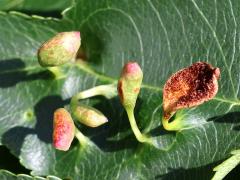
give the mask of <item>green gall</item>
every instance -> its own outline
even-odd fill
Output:
[[[53,145],[56,149],[64,151],[66,151],[70,148],[71,142],[72,142],[74,137],[75,127],[74,123],[69,112],[63,108],[59,108],[54,112],[53,129]]]
[[[49,67],[62,65],[68,62],[71,62],[75,58],[81,43],[80,34],[80,32],[74,31],[72,32],[65,32],[59,33],[55,36],[43,44],[38,51],[38,60],[40,65],[44,67]]]
[[[90,127],[97,127],[107,122],[108,122],[108,120],[101,112],[94,108],[84,105],[77,105],[79,106],[75,106],[72,110],[74,118],[83,124]]]
[[[136,138],[139,142],[144,143],[148,143],[152,144],[152,139],[151,139],[144,134],[142,134],[137,125],[134,114],[134,110],[137,98],[140,91],[142,81],[143,77],[143,73],[139,65],[135,62],[128,62],[128,63],[124,65],[123,70],[122,68],[121,76],[118,82],[118,92],[121,102],[125,109],[127,113],[131,127]]]
[[[118,93],[121,101],[123,105],[126,109],[131,108],[132,110],[135,106],[138,95],[140,91],[141,83],[142,83],[143,75],[142,71],[139,65],[135,62],[128,62],[123,68],[120,79],[119,78],[118,85]]]

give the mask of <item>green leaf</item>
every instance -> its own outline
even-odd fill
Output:
[[[232,156],[214,168],[213,171],[217,171],[216,172],[213,178],[211,179],[214,180],[220,180],[222,179],[231,171],[240,163],[240,150],[236,150],[231,152]]]
[[[49,11],[59,11],[63,10],[68,6],[70,6],[71,2],[71,0],[50,0],[39,0],[36,4],[36,0],[1,0],[0,3],[0,10],[8,10],[33,11],[40,11],[44,12]],[[46,5],[47,3],[47,7]]]
[[[24,174],[20,174],[16,175],[8,171],[4,170],[1,170],[0,168],[0,179],[3,180],[34,180],[32,179],[37,180],[46,180],[44,179],[51,180],[61,180],[61,179],[54,176],[47,176],[47,178],[44,178],[36,176],[35,177]]]
[[[0,19],[0,56],[0,107],[0,142],[11,150],[25,167],[32,170],[32,175],[54,175],[62,178],[85,179],[169,179],[181,177],[188,179],[210,179],[213,175],[212,168],[218,163],[227,157],[232,150],[240,148],[239,127],[240,123],[239,100],[239,24],[240,16],[238,12],[239,6],[237,0],[202,1],[152,0],[126,1],[108,0],[76,0],[74,6],[66,12],[61,20],[32,18],[25,15],[11,14],[1,14]],[[92,129],[79,125],[79,129],[92,140],[92,145],[82,148],[76,140],[68,152],[61,152],[54,149],[51,144],[52,122],[52,112],[59,107],[68,106],[70,97],[79,91],[101,84],[113,83],[117,81],[123,64],[130,60],[136,60],[142,67],[144,74],[144,84],[135,111],[136,118],[140,129],[154,137],[158,144],[158,148],[137,142],[131,130],[126,114],[117,97],[110,100],[98,97],[83,102],[102,111],[109,118],[109,123],[101,127]],[[219,82],[219,91],[216,98],[198,107],[179,112],[184,119],[190,123],[191,127],[175,133],[166,132],[161,126],[162,108],[162,89],[165,82],[171,74],[199,60],[208,62],[221,69],[221,78]],[[63,66],[62,69],[66,76],[55,80],[48,71],[37,64],[36,53],[39,45],[59,31],[81,30],[82,45],[87,57],[87,62]]]

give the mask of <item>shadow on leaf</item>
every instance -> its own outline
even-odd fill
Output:
[[[101,57],[104,46],[102,41],[99,39],[102,39],[98,37],[96,33],[92,32],[91,28],[87,25],[81,29],[82,46],[81,44],[82,49],[85,53],[86,57],[86,60],[91,63],[98,64],[102,64],[102,59]],[[79,57],[81,57],[81,54],[78,54]]]
[[[215,172],[212,169],[224,161],[218,161],[213,163],[212,163],[205,166],[201,166],[201,167],[187,169],[183,168],[175,169],[169,168],[170,172],[166,174],[162,175],[157,175],[155,178],[155,180],[176,180],[180,179],[189,180],[193,180],[191,179],[197,180],[210,179],[214,176]],[[239,176],[240,166],[237,166],[234,170],[229,173],[224,179],[228,180],[232,179],[239,179]]]
[[[231,129],[236,130],[240,130],[240,112],[231,112],[226,114],[225,114],[221,116],[213,117],[215,118],[211,118],[207,121],[214,121],[216,123],[230,123],[236,125]]]
[[[216,166],[220,163],[222,162],[220,161],[218,162],[217,162],[200,167],[187,169],[183,168],[176,169],[170,168],[169,169],[169,173],[163,175],[159,175],[155,176],[155,179],[158,180],[172,180],[183,179],[190,180],[195,179],[193,180],[211,179],[211,176],[212,178],[214,174],[213,169]],[[207,172],[209,173],[206,173]]]
[[[8,147],[8,148],[12,150],[12,153],[16,155],[17,156],[19,156],[21,152],[21,150],[25,137],[30,134],[34,134],[35,133],[34,129],[33,129],[26,127],[17,126],[12,128],[3,134],[2,141],[4,145]]]
[[[62,18],[61,11],[56,11],[58,10],[52,11],[46,11],[30,10],[21,10],[21,12],[29,15],[35,15],[45,17],[51,17],[58,18]]]
[[[94,108],[98,109],[100,111],[108,118],[108,122],[105,124],[96,128],[90,128],[83,125],[78,124],[83,134],[90,138],[98,147],[104,151],[111,152],[115,151],[119,151],[123,149],[131,149],[136,147],[138,143],[131,129],[129,121],[127,115],[120,102],[118,97],[113,98],[109,100],[102,97],[95,97],[91,99],[96,99],[100,100],[98,104],[93,104]],[[139,101],[137,106],[135,110],[136,119],[139,119],[137,115],[141,107],[141,100],[137,100]]]
[[[25,174],[29,174],[30,172],[30,170],[28,170],[20,164],[19,159],[11,154],[7,148],[3,146],[0,146],[0,152],[1,156],[0,161],[0,169],[7,169],[7,170],[17,174],[23,173]]]
[[[40,140],[46,143],[52,143],[53,120],[53,113],[57,108],[64,107],[67,101],[63,101],[60,96],[47,96],[40,100],[35,106],[34,111],[36,118],[36,123],[35,128],[23,127],[17,126],[12,128],[3,134],[2,140],[3,144],[7,146],[10,149],[12,149],[14,154],[18,156],[20,155],[23,144],[25,137],[29,135],[30,134],[36,134]]]
[[[53,77],[51,73],[50,72],[46,70],[29,74],[27,70],[23,69],[25,68],[25,65],[23,61],[19,59],[10,59],[8,60],[1,60],[0,63],[0,88],[5,88],[15,86],[18,82],[33,81],[39,79],[50,79]]]
[[[37,121],[37,123],[35,129],[35,133],[38,135],[39,139],[47,143],[52,143],[53,122],[53,114],[56,109],[62,107],[66,104],[66,101],[63,101],[61,97],[56,95],[57,96],[48,96],[43,98],[36,104],[34,109]]]
[[[155,137],[163,135],[170,134],[174,135],[177,133],[173,131],[168,131],[164,129],[162,125],[160,126],[158,126],[150,131],[149,134],[153,137]]]

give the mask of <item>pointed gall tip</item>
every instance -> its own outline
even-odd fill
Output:
[[[79,31],[75,31],[74,33],[76,37],[80,39],[81,36]]]
[[[124,65],[123,72],[123,74],[138,74],[139,72],[143,72],[142,71],[139,65],[137,64],[139,63],[133,62],[128,62],[128,63]]]
[[[214,68],[213,73],[218,81],[219,77],[220,79],[220,69],[218,68]]]

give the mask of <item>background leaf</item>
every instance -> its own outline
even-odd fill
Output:
[[[239,124],[239,55],[239,4],[237,0],[202,1],[154,0],[127,1],[107,0],[92,1],[86,0],[76,0],[73,7],[64,13],[64,18],[60,20],[48,19],[38,19],[20,14],[1,14],[0,19],[0,43],[0,66],[1,70],[0,83],[0,114],[0,142],[11,150],[20,160],[23,165],[32,171],[32,175],[55,175],[62,178],[103,179],[172,179],[180,177],[187,179],[208,179],[213,176],[212,168],[228,156],[231,151],[240,147]],[[61,152],[54,150],[51,144],[52,122],[52,113],[56,108],[68,105],[70,97],[79,91],[92,87],[99,84],[113,83],[117,81],[123,64],[130,60],[135,60],[143,67],[144,77],[144,84],[135,111],[139,126],[141,130],[152,135],[158,143],[158,148],[138,143],[131,131],[127,117],[117,97],[109,100],[99,97],[93,98],[84,102],[95,107],[103,112],[109,118],[109,123],[96,129],[90,129],[79,124],[79,128],[94,144],[84,149],[75,141],[68,152]],[[171,133],[164,131],[161,125],[162,107],[162,87],[169,76],[178,70],[200,60],[206,61],[221,69],[220,87],[216,98],[198,107],[178,112],[193,126],[175,133]],[[54,79],[50,73],[37,64],[36,52],[40,44],[58,32],[72,30],[81,30],[82,46],[87,58],[86,62],[81,61],[75,64],[61,67],[67,76],[60,79]]]
[[[46,178],[38,177],[33,177],[28,175],[22,174],[16,175],[8,171],[4,170],[0,170],[0,178],[3,180],[33,180],[31,179],[38,180],[43,180]],[[59,178],[52,176],[48,176],[47,179],[50,180],[60,180]]]
[[[36,3],[36,1],[34,0],[1,0],[0,5],[0,10],[12,10],[31,11],[50,11],[63,10],[71,4],[71,0],[62,1],[60,0],[41,0]]]
[[[222,179],[234,169],[240,162],[240,151],[238,150],[236,150],[231,152],[232,156],[214,168],[213,171],[215,171],[215,173],[212,179],[213,180],[217,180]]]
[[[0,152],[1,156],[0,163],[0,169],[5,169],[12,172],[16,174],[29,174],[30,172],[30,171],[26,169],[19,163],[19,159],[13,155],[9,152],[9,148],[8,150],[5,146],[0,146]]]
[[[0,10],[5,11],[19,11],[23,12],[27,14],[33,15],[37,15],[47,17],[61,17],[61,11],[65,10],[68,7],[72,4],[72,0],[38,0],[36,3],[36,0],[1,0],[0,3]]]

